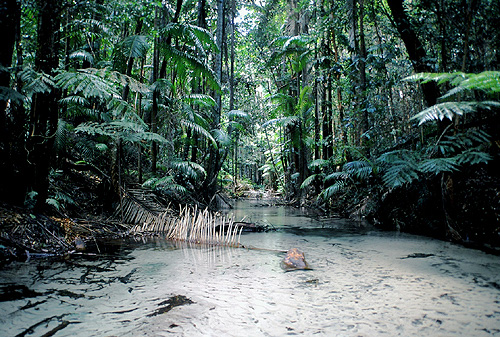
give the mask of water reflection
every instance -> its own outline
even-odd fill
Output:
[[[358,336],[408,335],[477,336],[500,335],[500,258],[443,242],[422,237],[364,229],[361,236],[355,229],[358,224],[335,220],[330,223],[317,218],[305,217],[297,209],[246,206],[239,205],[234,217],[239,220],[246,215],[249,221],[267,221],[277,227],[278,231],[245,234],[241,240],[245,245],[268,249],[262,250],[190,245],[170,242],[160,238],[140,238],[133,242],[115,242],[112,254],[93,259],[74,259],[66,261],[34,261],[9,265],[0,271],[0,336],[41,335],[60,327],[55,336],[276,336],[295,335]],[[280,269],[281,252],[295,246],[304,251],[313,270],[285,273]]]

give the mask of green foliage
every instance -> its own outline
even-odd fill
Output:
[[[411,81],[416,81],[424,83],[435,81],[439,84],[449,83],[455,87],[441,97],[442,100],[449,99],[458,95],[473,91],[481,91],[490,95],[500,92],[500,71],[486,71],[478,74],[468,74],[459,72],[453,73],[420,73],[408,77],[404,80]],[[463,101],[450,101],[442,102],[430,107],[415,115],[412,119],[418,120],[420,125],[432,120],[442,120],[445,118],[452,120],[455,116],[459,116],[477,111],[479,109],[496,109],[500,108],[500,102],[492,100],[477,101]]]
[[[36,93],[48,93],[52,91],[56,84],[54,78],[48,74],[36,72],[33,68],[27,67],[22,70],[19,74],[20,79],[24,82],[23,91],[26,95],[30,97]]]
[[[185,194],[189,192],[184,186],[177,184],[173,176],[166,176],[161,178],[150,178],[141,185],[145,188],[149,188],[155,190],[160,190],[168,193],[172,193]]]
[[[143,35],[132,35],[134,36],[129,36],[124,39],[118,46],[119,51],[121,52],[124,57],[129,58],[145,58],[150,47],[148,41],[148,37]]]

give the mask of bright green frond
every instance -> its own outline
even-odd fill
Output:
[[[191,121],[184,119],[180,121],[184,126],[190,128],[194,131],[203,136],[207,139],[212,143],[214,147],[217,147],[217,143],[213,136],[211,135],[209,131],[208,131],[200,125]]]

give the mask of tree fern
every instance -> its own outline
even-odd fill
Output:
[[[415,115],[410,119],[415,119],[419,121],[419,125],[423,124],[429,121],[436,120],[442,120],[446,118],[452,120],[455,116],[459,116],[476,111],[480,108],[485,109],[490,109],[495,107],[500,109],[500,102],[492,101],[483,101],[481,102],[447,102],[439,103],[428,108]]]
[[[1,86],[0,87],[0,101],[11,101],[17,104],[21,104],[25,101],[25,96],[21,94],[16,90],[7,87]]]
[[[60,153],[67,148],[70,148],[72,144],[71,136],[73,133],[73,125],[61,119],[59,119],[54,139],[54,147],[57,153]]]
[[[53,77],[47,74],[43,73],[38,73],[33,68],[27,67],[22,70],[19,74],[20,79],[24,83],[23,87],[23,91],[29,96],[36,93],[46,93],[50,92],[54,88],[56,84]]]
[[[470,91],[478,90],[490,95],[500,92],[500,71],[487,71],[478,74],[454,73],[439,73],[435,74],[429,73],[422,73],[413,75],[404,79],[410,81],[416,81],[424,83],[431,81],[435,81],[441,84],[448,82],[455,87],[441,97],[441,100],[447,100],[465,91]],[[442,102],[426,109],[414,116],[412,119],[417,119],[420,124],[433,120],[441,120],[445,118],[452,120],[454,116],[458,116],[475,111],[478,109],[487,109],[500,108],[500,102],[491,100],[486,100],[479,102],[461,100],[453,102]]]
[[[454,156],[449,158],[436,158],[426,159],[422,161],[418,164],[418,171],[425,173],[430,173],[435,175],[439,174],[443,172],[450,172],[458,171],[459,162]]]

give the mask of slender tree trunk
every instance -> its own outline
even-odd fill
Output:
[[[215,75],[218,82],[221,83],[222,77],[222,58],[224,34],[225,16],[224,6],[226,0],[217,0],[217,18],[216,39],[216,43],[218,50],[215,57]],[[207,176],[204,184],[205,195],[208,200],[211,200],[216,191],[217,183],[217,176],[221,166],[221,155],[218,148],[217,150],[212,145],[209,150],[210,154],[210,162],[208,163]],[[213,110],[212,119],[212,128],[216,129],[220,128],[220,122],[222,105],[221,92],[215,92],[215,96],[216,106]]]
[[[158,78],[159,68],[159,51],[160,45],[159,37],[154,38],[153,62],[152,77],[152,85],[156,82]],[[157,125],[156,121],[158,112],[158,107],[159,93],[156,87],[153,91],[152,100],[152,108],[150,122],[151,128],[151,132],[156,133],[157,131]],[[151,147],[151,169],[153,174],[156,173],[157,163],[157,154],[158,148],[156,142],[152,140]],[[155,13],[154,26],[155,30],[159,30],[159,8],[155,6]]]
[[[129,57],[127,63],[126,76],[131,76],[133,68],[134,59],[133,57]],[[135,31],[135,35],[139,35],[140,34],[142,29],[143,21],[142,17],[138,17]],[[130,90],[130,88],[128,84],[126,84],[123,89],[122,98],[125,101],[127,101]]]
[[[364,28],[364,0],[358,0],[359,2],[359,58],[359,69],[360,85],[358,103],[360,107],[360,138],[369,128],[369,118],[366,103],[366,90],[367,86],[366,71],[366,50]],[[363,139],[360,139],[360,142],[363,143]]]
[[[45,201],[48,195],[49,182],[48,178],[51,165],[53,158],[53,146],[55,133],[57,129],[58,119],[58,102],[59,92],[54,88],[48,93],[37,93],[33,95],[31,111],[31,128],[28,147],[29,151],[29,155],[28,159],[31,164],[30,169],[32,173],[31,188],[38,193],[36,207],[41,210],[45,205]],[[37,40],[37,49],[35,63],[35,69],[46,74],[53,75],[59,64],[59,32],[61,19],[62,1],[60,0],[46,1],[38,0],[37,3],[39,13],[38,17]]]
[[[230,22],[229,26],[231,38],[230,45],[230,63],[229,86],[229,109],[230,111],[234,110],[234,72],[235,50],[235,26],[234,22],[236,10],[235,5],[235,0],[231,0]],[[239,138],[236,130],[236,135],[232,138],[234,139],[233,158],[233,180],[234,192],[236,192],[237,181],[238,175],[238,144]],[[230,126],[228,131],[229,137],[234,132]]]

